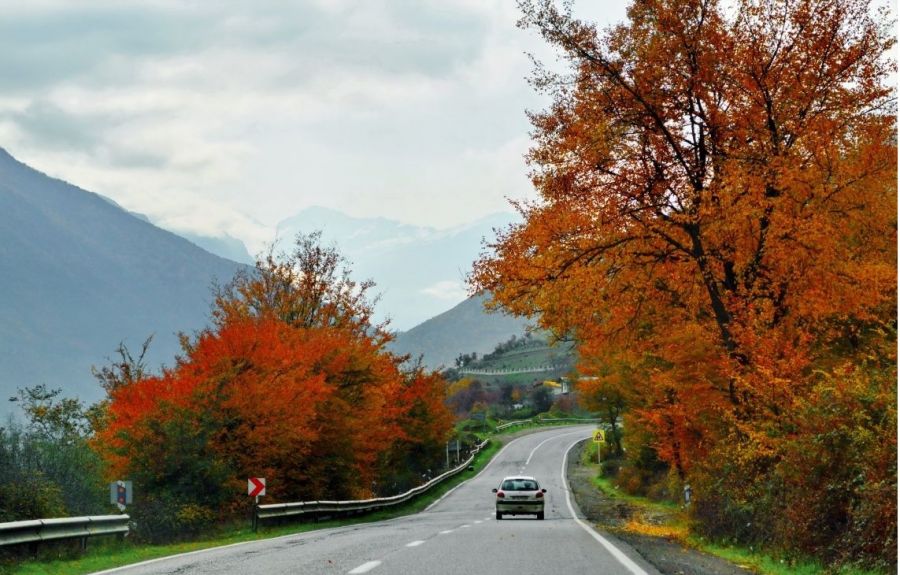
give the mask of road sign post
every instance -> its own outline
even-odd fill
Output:
[[[266,492],[266,478],[260,478],[252,477],[248,479],[248,495],[254,498],[251,519],[253,531],[256,532],[258,525],[257,509],[258,509],[259,496],[265,496]]]
[[[120,480],[110,483],[110,502],[118,507],[120,511],[124,511],[127,505],[132,503],[133,495],[132,482]]]
[[[265,496],[266,492],[266,479],[253,477],[254,478],[248,478],[248,496],[254,497]]]
[[[605,430],[601,429],[596,429],[593,434],[593,440],[597,445],[597,456],[598,464],[600,464],[600,446],[606,443]]]

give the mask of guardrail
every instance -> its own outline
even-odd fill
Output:
[[[475,456],[488,444],[489,440],[485,440],[476,447],[469,458],[458,466],[432,479],[427,482],[404,493],[389,497],[344,501],[314,501],[259,505],[255,506],[253,521],[253,529],[257,529],[259,522],[282,518],[307,516],[318,520],[323,516],[342,516],[360,514],[377,510],[404,503],[426,492],[444,480],[454,476],[468,468],[473,461]]]
[[[599,423],[603,421],[598,418],[537,418],[518,420],[509,422],[499,425],[495,428],[496,432],[502,431],[509,428],[520,425],[534,424],[541,425],[545,424],[578,423]]]
[[[30,520],[0,523],[0,546],[23,544],[29,544],[33,546],[46,541],[73,539],[80,539],[83,549],[86,545],[87,539],[91,537],[114,535],[124,537],[129,531],[129,524],[130,517],[126,515],[107,515],[103,516],[95,516],[60,518]]]

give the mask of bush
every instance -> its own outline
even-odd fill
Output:
[[[616,478],[619,474],[620,468],[622,461],[619,459],[606,459],[601,461],[601,472],[603,477],[610,478]]]
[[[105,510],[107,502],[99,459],[88,446],[85,438],[75,435],[58,436],[40,432],[11,421],[4,427],[0,428],[0,521],[8,521],[94,514]]]
[[[706,536],[773,548],[778,551],[813,556],[823,562],[853,564],[864,567],[892,571],[896,569],[897,528],[896,467],[896,401],[893,374],[856,368],[838,374],[821,372],[811,389],[800,399],[793,417],[752,435],[736,433],[726,440],[729,449],[718,449],[690,474],[695,496],[693,511],[699,531]]]
[[[142,498],[140,504],[135,505],[131,513],[135,528],[134,535],[137,540],[155,544],[194,537],[211,527],[215,522],[217,515],[215,511],[207,507],[192,503],[183,503],[170,496],[151,496]]]
[[[60,487],[38,472],[28,477],[19,477],[10,482],[0,482],[0,522],[5,522],[31,519],[61,517],[68,515],[63,499]]]

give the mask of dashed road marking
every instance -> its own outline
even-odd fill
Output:
[[[467,528],[472,526],[468,524],[467,524],[463,525],[462,524],[461,528]]]
[[[438,533],[440,534],[448,534],[453,532],[454,530],[452,529],[450,530],[445,530]]]
[[[348,572],[348,575],[356,575],[365,573],[373,569],[381,564],[381,561],[374,560],[365,563],[355,568]]]
[[[425,541],[423,540],[416,540],[406,544],[406,547],[416,547],[425,543]]]
[[[474,522],[475,524],[479,524],[483,522],[482,520],[475,520]]]

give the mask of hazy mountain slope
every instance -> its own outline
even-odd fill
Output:
[[[45,383],[91,401],[101,396],[90,374],[90,365],[103,363],[122,339],[134,349],[151,333],[157,334],[151,350],[151,362],[171,362],[178,348],[175,331],[203,328],[208,315],[212,279],[229,280],[240,265],[212,255],[182,238],[153,226],[100,197],[31,169],[0,149],[0,399],[0,413],[10,404],[5,400],[17,387]]]
[[[252,265],[255,263],[255,259],[251,255],[242,241],[226,233],[220,236],[210,236],[181,231],[173,231],[178,235],[185,238],[192,243],[213,254],[229,260],[245,264]]]
[[[405,332],[398,334],[396,340],[390,345],[393,352],[400,354],[410,354],[414,359],[422,354],[425,364],[432,368],[452,366],[455,359],[462,353],[477,352],[479,355],[493,351],[497,344],[508,339],[513,335],[522,336],[528,324],[526,320],[500,313],[488,313],[483,309],[484,296],[475,296]]]
[[[500,213],[491,215],[466,225],[446,230],[409,225],[381,218],[355,218],[326,208],[312,207],[278,224],[278,236],[283,247],[289,246],[297,232],[309,233],[321,229],[326,243],[335,243],[351,262],[354,275],[357,279],[373,279],[382,295],[382,300],[376,311],[391,318],[393,329],[409,329],[461,302],[466,298],[464,279],[481,249],[482,237],[493,237],[493,228],[505,226],[517,218],[514,214]]]

